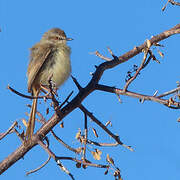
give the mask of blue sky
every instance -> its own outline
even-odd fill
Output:
[[[179,7],[168,6],[165,12],[160,11],[166,0],[159,1],[155,0],[147,1],[120,1],[114,0],[110,1],[80,0],[74,1],[56,0],[38,1],[34,0],[28,1],[20,0],[12,1],[8,0],[4,1],[0,0],[0,26],[2,31],[0,34],[0,49],[1,69],[0,74],[1,124],[0,132],[4,132],[16,119],[19,123],[21,118],[27,118],[24,112],[30,112],[26,105],[32,101],[17,96],[6,89],[8,84],[23,93],[27,94],[27,84],[26,71],[29,59],[29,49],[34,44],[39,41],[43,33],[53,27],[58,27],[64,30],[68,37],[72,37],[75,40],[69,43],[72,49],[72,75],[76,77],[81,85],[85,86],[91,78],[90,72],[95,70],[94,65],[97,65],[104,61],[90,54],[97,50],[108,56],[106,47],[109,46],[117,56],[123,54],[134,47],[141,44],[150,37],[170,28],[179,23]],[[139,100],[127,97],[121,97],[123,103],[120,104],[116,96],[103,92],[93,92],[83,103],[96,117],[104,123],[110,119],[113,125],[110,129],[115,133],[119,134],[121,139],[124,143],[132,146],[136,152],[131,152],[119,146],[114,148],[100,148],[103,152],[102,161],[93,160],[97,163],[105,163],[105,158],[107,153],[113,157],[117,166],[121,169],[121,173],[124,180],[148,180],[153,179],[176,180],[180,179],[180,156],[179,151],[180,145],[179,138],[180,134],[178,121],[179,115],[179,111],[170,109],[154,102],[139,103]],[[180,80],[179,69],[179,45],[180,36],[176,35],[162,42],[161,42],[166,48],[160,49],[165,55],[162,60],[157,53],[157,58],[161,60],[161,64],[151,62],[147,68],[143,70],[141,74],[129,88],[129,90],[151,95],[157,90],[161,93],[172,89],[176,87],[176,81]],[[23,180],[30,179],[68,179],[70,178],[59,169],[53,160],[44,168],[37,172],[26,177],[25,172],[35,168],[47,159],[47,155],[41,147],[36,147],[27,153],[23,160],[19,161],[4,173],[2,176],[4,180],[15,179],[19,179]],[[58,125],[55,129],[56,133],[68,143],[75,147],[79,145],[75,139],[75,135],[79,128],[83,128],[83,114],[78,109],[64,119],[65,128],[61,129]],[[143,55],[138,55],[126,63],[120,65],[104,73],[100,83],[111,86],[122,88],[124,84],[126,73],[135,64],[139,65]],[[88,168],[85,170],[76,168],[75,163],[63,161],[66,167],[73,173],[75,178],[79,180],[84,179],[113,179],[112,174],[104,176],[104,169]],[[0,146],[1,150],[0,157],[0,161],[16,149],[20,144],[19,140],[13,133],[1,141]],[[64,99],[74,89],[74,96],[78,91],[70,78],[59,90],[60,101]],[[59,156],[72,156],[74,155],[52,139],[52,135],[48,135],[51,145],[52,150]],[[89,128],[96,128],[100,136],[98,140],[90,133],[90,137],[94,140],[107,142],[112,140],[107,136],[93,123],[89,121]],[[49,102],[45,104],[42,101],[38,107],[43,113],[49,105]],[[89,159],[93,162],[92,155],[88,153]]]

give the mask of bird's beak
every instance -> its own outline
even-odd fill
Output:
[[[72,38],[66,38],[67,41],[71,41],[75,39]]]

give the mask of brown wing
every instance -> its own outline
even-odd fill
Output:
[[[47,44],[37,43],[37,44],[33,46],[30,50],[31,50],[30,61],[28,67],[27,73],[28,79],[28,92],[31,92],[32,87],[33,83],[36,78],[37,75],[40,70],[40,69],[46,60],[48,56],[51,52],[52,50],[52,46],[51,44]]]

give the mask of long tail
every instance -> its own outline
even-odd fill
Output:
[[[28,123],[26,132],[25,137],[25,141],[30,142],[32,138],[34,130],[35,124],[35,120],[37,105],[37,99],[33,99],[33,101],[30,114]],[[33,96],[37,97],[39,93],[39,90],[33,90]]]

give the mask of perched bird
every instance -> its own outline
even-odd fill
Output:
[[[57,88],[63,84],[68,78],[71,72],[71,67],[70,56],[71,50],[69,46],[67,46],[66,42],[72,40],[71,38],[67,38],[65,32],[62,30],[58,28],[53,28],[48,31],[43,35],[41,40],[30,49],[31,53],[30,56],[30,60],[27,71],[28,83],[28,92],[32,93],[32,96],[37,97],[38,97],[39,93],[45,89],[48,90],[49,84],[49,78],[54,83]],[[36,97],[33,101],[30,114],[26,132],[25,137],[25,142],[29,142],[31,141],[34,130],[35,122],[35,118],[37,106],[37,99]]]

